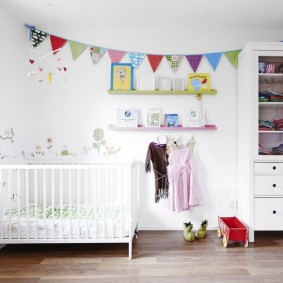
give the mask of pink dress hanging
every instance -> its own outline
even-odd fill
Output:
[[[169,210],[178,212],[191,210],[195,206],[197,206],[203,203],[203,200],[200,189],[197,182],[196,169],[193,158],[193,152],[187,147],[179,149],[173,147],[170,152],[169,161],[169,165],[167,166],[167,170],[169,186],[169,197],[168,201],[169,205]]]

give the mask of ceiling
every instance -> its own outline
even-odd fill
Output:
[[[252,29],[283,29],[283,0],[277,0],[173,0],[74,0],[0,0],[0,7],[6,8],[22,22],[30,24],[47,31],[50,23],[53,30],[57,29],[58,25],[63,26],[67,29],[76,28],[81,28],[118,27],[122,28],[128,26],[139,28],[139,27],[160,28],[176,27],[197,28],[204,28],[208,29],[213,28]]]
[[[0,9],[4,9],[7,13],[11,13],[23,23],[36,26],[40,30],[65,38],[87,43],[103,43],[105,47],[112,43],[109,39],[111,35],[118,37],[132,35],[132,45],[135,40],[134,35],[138,29],[146,40],[146,33],[155,35],[160,36],[159,46],[163,46],[161,36],[175,36],[180,33],[184,36],[197,34],[196,40],[201,40],[201,35],[203,30],[203,37],[215,31],[223,30],[223,39],[228,30],[237,30],[240,41],[241,31],[249,31],[251,35],[257,30],[259,35],[261,30],[265,30],[267,35],[269,29],[276,33],[282,36],[279,40],[283,39],[283,1],[278,0],[156,0],[0,0]],[[107,32],[102,35],[103,39],[98,38],[102,30]],[[209,38],[209,42],[214,41]]]

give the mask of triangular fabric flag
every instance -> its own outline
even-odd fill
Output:
[[[153,71],[154,72],[155,72],[159,65],[163,57],[163,55],[154,55],[150,54],[150,55],[148,54],[147,56],[150,64]]]
[[[50,35],[50,40],[52,48],[53,54],[55,54],[59,51],[58,49],[62,48],[67,41],[66,39],[60,38],[53,35]]]
[[[221,51],[220,53],[213,53],[205,54],[205,55],[213,69],[215,71],[219,63],[220,59],[222,55]]]
[[[32,44],[35,48],[36,47],[42,43],[46,38],[49,34],[45,32],[35,29],[31,29],[31,36]]]
[[[194,72],[196,72],[197,69],[200,63],[203,56],[202,54],[199,54],[195,55],[186,55],[186,57],[188,61]]]
[[[77,42],[73,41],[69,41],[70,49],[72,54],[73,60],[76,60],[81,54],[85,49],[87,46],[88,45]]]
[[[112,63],[119,63],[121,61],[125,54],[126,53],[122,51],[112,50],[108,50],[109,55]]]
[[[173,71],[177,71],[179,67],[181,59],[182,59],[182,56],[176,55],[165,55],[166,58],[170,66]]]
[[[238,63],[238,54],[242,51],[240,50],[235,50],[237,51],[232,51],[224,52],[224,53],[226,57],[230,62],[233,66],[237,67]]]
[[[98,63],[99,61],[102,57],[106,51],[108,49],[92,46],[90,48],[90,54],[94,64]]]
[[[129,56],[130,61],[133,67],[135,68],[139,67],[143,60],[145,56],[145,54],[134,52],[130,52],[128,56]]]

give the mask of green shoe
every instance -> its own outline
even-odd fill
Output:
[[[193,228],[193,224],[190,222],[186,223],[183,223],[184,231],[183,235],[184,235],[185,240],[191,242],[192,240],[193,242],[195,238],[192,230]]]
[[[208,223],[208,222],[209,221],[206,220],[202,221],[202,222],[199,229],[198,230],[197,232],[196,230],[195,236],[197,239],[201,239],[205,238],[206,234],[206,230]]]

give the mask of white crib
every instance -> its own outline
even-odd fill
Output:
[[[138,171],[133,164],[117,163],[113,164],[60,165],[0,165],[0,244],[25,243],[129,243],[129,258],[132,258],[132,241],[137,227],[138,217]]]

